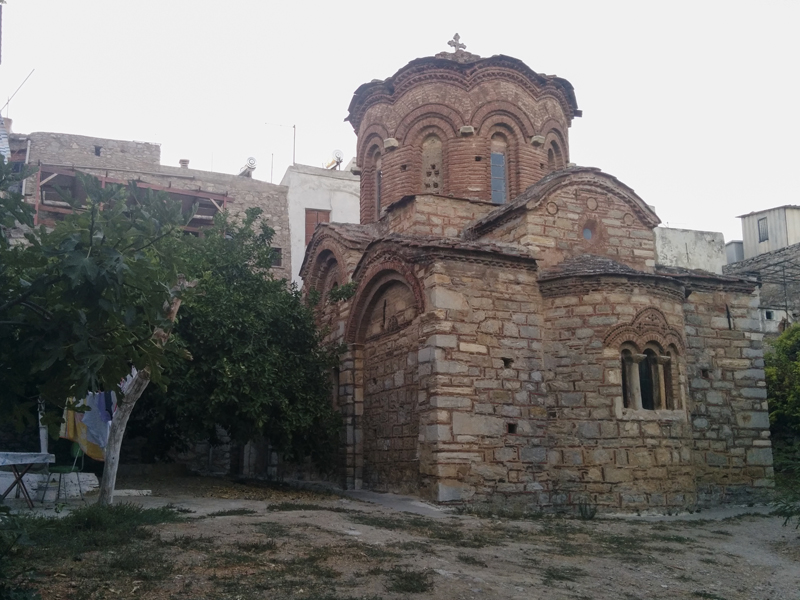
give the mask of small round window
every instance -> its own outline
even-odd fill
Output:
[[[583,230],[583,235],[584,239],[588,241],[592,239],[593,233],[591,228],[586,226]]]

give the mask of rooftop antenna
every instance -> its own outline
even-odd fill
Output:
[[[0,110],[1,111],[7,107],[11,101],[24,85],[36,69],[34,68],[23,81],[12,95],[8,98],[6,103]],[[7,114],[8,116],[8,111]]]

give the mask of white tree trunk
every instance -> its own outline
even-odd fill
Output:
[[[100,492],[98,500],[99,505],[113,505],[113,497],[117,474],[121,446],[127,423],[135,405],[150,381],[150,372],[145,368],[136,374],[127,387],[127,392],[118,403],[116,411],[111,422],[108,441],[105,450],[105,465],[100,487]]]

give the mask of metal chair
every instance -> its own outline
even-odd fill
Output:
[[[51,474],[59,474],[57,492],[55,500],[56,502],[60,495],[63,476],[65,474],[76,473],[76,477],[79,489],[80,496],[82,500],[84,499],[80,480],[80,474],[84,467],[84,453],[77,442],[73,442],[70,451],[70,456],[74,459],[72,465],[58,465],[49,467],[49,472],[41,501],[43,505],[49,485]],[[64,487],[65,498],[67,497],[66,486],[65,482]],[[78,459],[80,459],[80,466],[78,466]]]

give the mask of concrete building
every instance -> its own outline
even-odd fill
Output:
[[[227,208],[235,216],[254,206],[262,208],[264,217],[275,231],[273,246],[282,256],[275,266],[275,276],[289,278],[291,261],[290,229],[286,187],[257,180],[250,177],[191,169],[188,160],[182,160],[180,166],[168,166],[160,164],[160,145],[152,143],[116,140],[49,132],[9,135],[11,162],[22,168],[25,164],[38,170],[23,183],[22,191],[27,201],[35,206],[35,224],[51,225],[72,210],[62,199],[57,188],[70,191],[76,199],[81,193],[76,177],[77,172],[91,174],[108,183],[126,183],[134,180],[138,186],[163,191],[181,203],[187,215],[194,211],[194,215],[185,230],[196,233],[211,224],[216,213]]]
[[[653,229],[655,237],[656,260],[659,265],[678,267],[692,270],[697,269],[721,275],[723,267],[726,263],[726,251],[723,233],[660,227]]]
[[[756,278],[761,286],[759,312],[762,331],[771,336],[776,336],[800,316],[800,207],[791,204],[740,215],[743,239],[726,244],[727,264],[723,269],[726,274]]]
[[[332,288],[354,281],[356,293],[349,301],[319,303],[319,319],[334,340],[348,347],[335,374],[334,397],[345,427],[340,476],[345,486],[417,494],[438,502],[508,502],[536,509],[556,509],[588,502],[608,510],[679,510],[716,503],[753,501],[772,485],[772,461],[757,287],[752,279],[720,275],[722,238],[713,234],[658,230],[659,216],[630,187],[598,169],[571,165],[568,130],[573,119],[581,115],[572,85],[561,77],[539,74],[517,59],[501,55],[485,58],[466,52],[457,37],[449,43],[456,51],[414,60],[390,77],[357,88],[347,116],[357,136],[357,165],[360,170],[360,224],[322,223],[316,227],[300,270],[306,287],[325,298]],[[704,247],[700,270],[690,254]]]
[[[318,223],[336,222],[345,223],[359,223],[359,201],[360,177],[347,170],[342,171],[302,165],[295,165],[288,168],[281,182],[287,190],[289,217],[289,225],[291,233],[291,255],[298,258],[292,262],[291,270],[292,282],[303,285],[299,273],[306,246],[310,240]]]
[[[800,242],[800,206],[786,205],[761,211],[756,211],[737,217],[741,219],[743,239],[743,252],[745,260],[769,252],[775,251]]]

